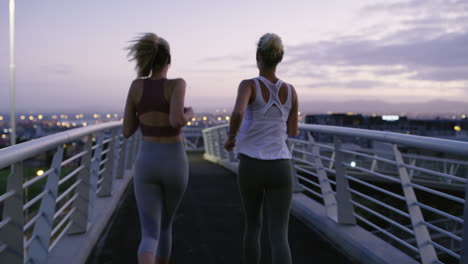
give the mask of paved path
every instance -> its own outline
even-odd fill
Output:
[[[172,264],[240,264],[242,231],[243,227],[243,220],[236,180],[236,175],[220,166],[204,161],[201,153],[189,153],[190,167],[190,178],[189,185],[174,223],[173,250]],[[87,263],[93,264],[137,263],[136,253],[140,237],[139,223],[132,185],[130,185],[122,201],[119,209],[95,248]],[[320,263],[333,264],[352,264],[347,259],[319,236],[293,217],[290,220],[289,238],[294,264],[316,264]],[[266,230],[263,231],[262,264],[271,264],[270,252],[268,247]]]

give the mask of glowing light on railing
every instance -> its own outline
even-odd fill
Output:
[[[41,120],[43,119],[43,115],[38,115],[38,119]]]
[[[355,167],[356,166],[356,162],[354,161],[353,160],[350,164],[351,167]]]
[[[40,176],[44,174],[44,171],[42,170],[38,170],[36,173],[37,176]]]
[[[457,125],[456,126],[455,125],[453,129],[456,131],[459,132],[461,131],[461,126]]]
[[[6,139],[7,135],[6,134],[2,134],[1,138],[2,136],[2,139]]]
[[[27,118],[23,115],[21,115],[20,118],[21,120],[25,120]]]
[[[395,121],[399,120],[399,116],[397,115],[382,115],[382,120],[387,121]]]

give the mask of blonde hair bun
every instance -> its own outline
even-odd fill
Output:
[[[277,35],[273,33],[265,33],[260,39],[257,45],[257,51],[262,57],[264,63],[268,66],[274,66],[279,63],[282,59],[284,54],[284,49],[283,44],[281,38]]]

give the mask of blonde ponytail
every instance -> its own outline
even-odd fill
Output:
[[[128,53],[129,61],[136,61],[136,65],[135,68],[137,72],[138,77],[148,77],[151,73],[154,68],[158,68],[162,67],[166,63],[170,63],[169,44],[164,39],[159,37],[153,33],[144,33],[139,36],[132,41],[134,44],[128,47],[129,52]]]

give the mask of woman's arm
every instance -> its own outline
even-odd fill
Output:
[[[229,128],[228,138],[225,143],[224,147],[227,151],[231,151],[235,145],[235,138],[240,127],[243,119],[244,114],[252,94],[252,80],[243,80],[239,85],[238,92],[235,105],[233,110],[231,114]]]
[[[194,116],[193,108],[189,107],[184,109],[184,99],[185,95],[186,83],[183,79],[175,79],[171,97],[170,100],[170,109],[169,120],[172,127],[176,128],[180,128],[186,125],[188,121],[190,121]]]
[[[292,99],[292,105],[289,116],[287,122],[287,132],[288,136],[293,137],[299,135],[298,124],[298,99],[297,94],[293,86],[291,84],[291,90],[293,98]]]
[[[139,124],[139,121],[137,117],[136,106],[136,105],[135,101],[133,97],[135,93],[135,88],[136,90],[138,80],[134,80],[136,81],[133,81],[130,87],[126,102],[124,113],[123,127],[122,132],[123,130],[123,137],[128,138],[135,133],[138,128]]]

